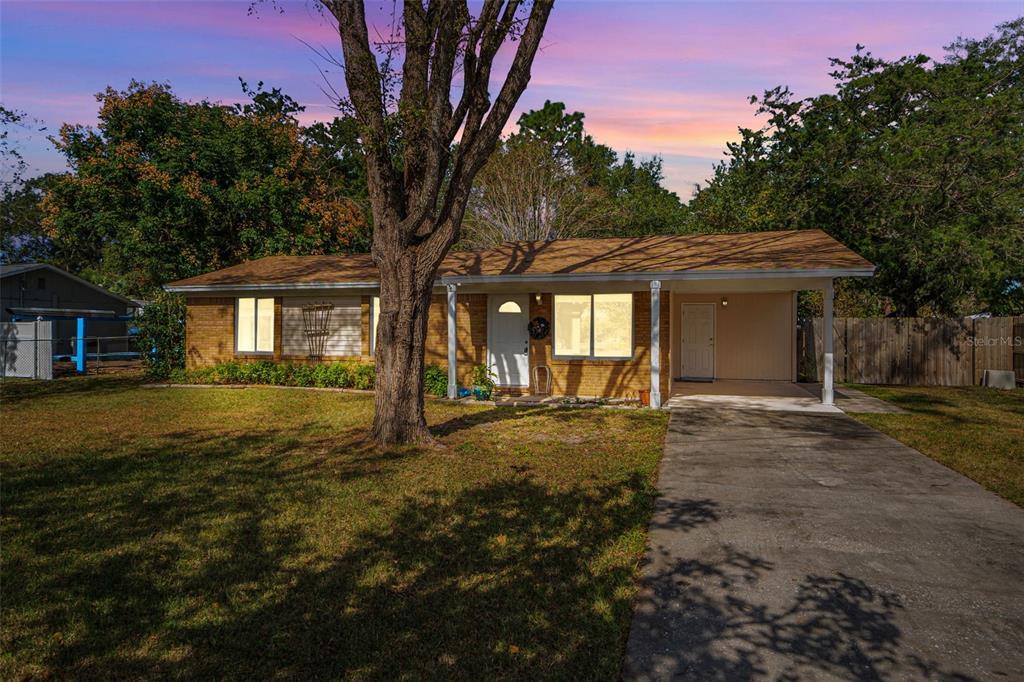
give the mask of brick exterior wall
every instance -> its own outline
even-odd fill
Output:
[[[456,308],[457,374],[460,385],[469,385],[471,381],[472,366],[486,363],[487,325],[487,303],[488,299],[486,294],[468,294],[457,296]],[[427,365],[436,365],[448,369],[447,294],[433,295],[429,312],[426,342],[425,361]]]
[[[552,394],[560,395],[636,397],[639,390],[648,388],[650,376],[650,294],[647,290],[634,293],[634,357],[630,360],[560,360],[552,357],[551,338],[530,341],[531,392],[541,388],[533,385],[533,368],[544,364],[552,370]],[[209,298],[195,297],[187,299],[186,334],[186,366],[190,369],[232,360],[281,360],[281,298],[275,299],[275,350],[273,354],[235,354],[234,349],[234,322],[235,298]],[[486,362],[488,298],[486,294],[464,294],[457,297],[456,316],[458,355],[458,376],[460,385],[469,385],[472,367]],[[433,296],[429,313],[424,362],[447,369],[447,343],[446,294]],[[661,312],[662,397],[668,399],[670,380],[669,349],[670,342],[670,295],[663,290]],[[362,297],[362,355],[354,357],[327,357],[325,361],[348,359],[372,361],[369,352],[370,296]],[[552,321],[552,294],[542,294],[538,303],[534,294],[530,294],[529,319],[540,316]],[[308,361],[302,358],[287,358],[292,362]]]
[[[217,364],[234,359],[234,324],[235,298],[188,298],[186,317],[186,367],[190,369]]]

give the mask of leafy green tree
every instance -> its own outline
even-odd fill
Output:
[[[45,131],[24,112],[10,109],[0,106],[0,262],[13,263],[45,260],[51,254],[51,243],[42,232],[39,199],[51,176],[41,176],[37,178],[26,178],[29,168],[21,150],[21,134]]]
[[[875,263],[880,269],[873,279],[851,287],[869,290],[886,309],[901,315],[968,313],[983,309],[1006,313],[1024,307],[1020,284],[1024,276],[1024,102],[1024,18],[999,25],[995,34],[980,40],[960,39],[948,47],[943,62],[919,54],[887,62],[859,49],[849,60],[832,59],[837,92],[797,101],[786,87],[778,87],[753,100],[769,121],[762,130],[741,129],[741,140],[728,146],[729,159],[717,166],[713,180],[691,200],[691,219],[695,230],[822,228]]]
[[[303,108],[279,91],[241,85],[250,101],[230,107],[203,101],[195,103],[179,100],[167,85],[132,82],[124,92],[109,88],[99,95],[99,125],[95,128],[65,125],[53,141],[67,159],[72,171],[49,182],[42,204],[44,226],[55,247],[54,259],[97,282],[128,295],[146,296],[165,282],[266,255],[332,253],[366,248],[369,231],[358,202],[360,185],[347,183],[359,175],[353,158],[339,152],[355,140],[344,137],[342,126],[322,126],[307,134],[294,117]]]

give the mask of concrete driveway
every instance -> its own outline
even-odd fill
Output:
[[[926,457],[845,415],[744,410],[697,403],[673,410],[660,475],[658,501],[623,671],[625,678],[719,680],[750,679],[1024,679],[1024,511]]]

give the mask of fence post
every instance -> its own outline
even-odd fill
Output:
[[[86,327],[85,318],[79,317],[76,321],[76,350],[75,354],[76,372],[83,375],[86,371],[86,345],[85,335]]]
[[[33,380],[39,380],[39,347],[38,343],[39,331],[39,318],[38,317],[33,322]]]

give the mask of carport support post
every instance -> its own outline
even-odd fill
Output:
[[[86,319],[79,316],[76,320],[76,335],[75,356],[76,372],[83,375],[86,371],[86,343],[85,339],[86,325]]]
[[[655,408],[661,408],[660,381],[660,296],[661,282],[653,279],[650,283],[651,297],[651,353],[650,366],[651,370],[650,389],[650,407]]]
[[[833,307],[834,291],[833,280],[829,281],[823,292],[823,309],[824,314],[823,325],[823,370],[822,403],[831,406],[834,402],[833,378],[834,372],[834,350]]]
[[[447,284],[447,322],[448,344],[448,380],[447,395],[450,400],[458,398],[457,373],[457,344],[456,321],[456,284]]]

